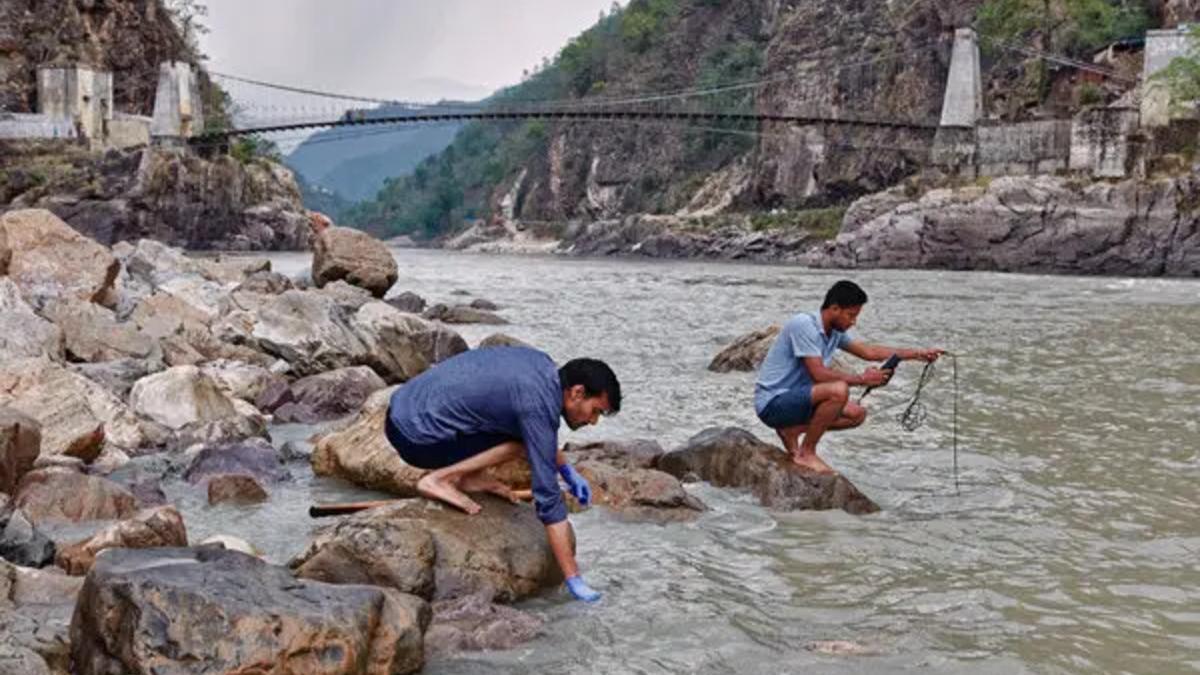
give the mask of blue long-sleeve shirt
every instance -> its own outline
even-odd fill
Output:
[[[496,347],[465,352],[440,363],[404,384],[392,395],[390,411],[392,422],[410,442],[421,444],[444,442],[465,435],[484,433],[504,434],[521,439],[526,448],[532,475],[532,488],[538,518],[547,525],[565,520],[567,512],[557,480],[557,436],[562,410],[562,389],[556,365],[548,355],[538,350],[522,347]]]

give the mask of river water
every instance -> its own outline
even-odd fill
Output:
[[[690,487],[711,509],[692,524],[625,524],[598,510],[573,516],[585,576],[606,595],[596,607],[569,601],[563,591],[521,605],[546,620],[544,636],[513,651],[467,655],[428,664],[430,673],[582,673],[975,672],[1198,672],[1200,663],[1200,361],[1194,341],[1200,329],[1200,284],[1194,281],[1055,277],[950,272],[868,271],[850,273],[871,295],[857,329],[858,338],[883,344],[944,347],[958,354],[958,493],[953,472],[953,363],[944,359],[924,396],[930,413],[924,427],[906,433],[894,416],[912,390],[921,367],[905,363],[890,386],[866,399],[875,414],[862,429],[824,437],[822,456],[883,507],[880,514],[860,518],[840,512],[773,513],[744,493],[699,485]],[[396,250],[402,276],[395,290],[412,290],[433,302],[495,301],[512,324],[499,329],[544,349],[558,360],[591,355],[612,364],[625,390],[622,413],[582,432],[564,432],[562,439],[653,438],[670,448],[709,426],[740,426],[774,442],[752,411],[753,374],[710,374],[705,365],[722,346],[744,333],[817,308],[827,286],[847,273],[740,264],[483,256],[436,251]],[[319,479],[298,464],[295,479],[258,510],[207,509],[200,494],[176,488],[193,540],[217,531],[243,536],[280,563],[302,549],[314,524],[304,513],[310,501],[364,497],[365,493]],[[293,275],[308,269],[308,255],[280,254],[272,257],[276,270]],[[496,329],[458,326],[471,345]],[[277,438],[305,436],[309,428],[280,428]]]

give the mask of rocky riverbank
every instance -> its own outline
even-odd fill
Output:
[[[276,499],[304,461],[319,475],[410,498],[423,471],[404,464],[383,438],[382,421],[392,388],[469,346],[448,322],[502,322],[501,308],[480,298],[470,305],[432,305],[403,288],[403,272],[383,243],[314,218],[312,271],[295,279],[273,272],[268,261],[247,257],[196,258],[147,238],[105,247],[43,209],[0,214],[0,657],[0,673],[87,673],[258,669],[321,673],[405,673],[420,670],[426,659],[465,650],[510,648],[539,635],[540,618],[511,605],[562,583],[532,506],[486,499],[484,514],[472,517],[416,497],[314,527],[308,544],[285,566],[261,560],[253,543],[222,535],[197,542],[189,533],[186,509],[168,500],[163,486],[192,491],[208,504],[243,510]],[[684,485],[694,479],[751,490],[770,509],[878,509],[843,478],[801,475],[778,450],[739,430],[711,430],[669,452],[652,440],[567,446],[564,452],[593,485],[595,506],[624,519],[668,525],[701,517],[706,508]],[[273,424],[295,421],[326,426],[310,443],[273,445],[267,432]],[[518,489],[530,486],[528,465],[520,461],[496,470],[497,477]],[[497,334],[477,347],[516,342]]]
[[[1200,276],[1200,181],[1190,174],[1149,180],[1093,181],[1057,176],[1006,177],[923,191],[905,185],[860,199],[849,207],[834,238],[807,228],[790,227],[787,212],[756,222],[748,218],[700,219],[681,216],[639,216],[567,226],[556,240],[509,234],[513,229],[477,226],[448,243],[451,248],[489,252],[552,252],[565,255],[618,256],[681,259],[742,260],[849,269],[890,268],[976,270],[1018,272],[1141,276]]]

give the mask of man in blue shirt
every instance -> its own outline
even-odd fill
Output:
[[[882,361],[894,355],[903,360],[935,361],[944,352],[940,349],[902,349],[862,343],[848,335],[867,300],[867,294],[854,282],[842,279],[829,288],[819,313],[798,313],[786,323],[768,352],[756,379],[755,408],[760,420],[775,430],[797,465],[818,473],[830,473],[834,470],[816,454],[816,446],[825,431],[857,427],[865,421],[867,412],[862,406],[849,400],[849,386],[877,387],[887,384],[893,371],[870,367],[860,374],[846,373],[829,367],[834,352],[841,349],[867,361]]]
[[[486,475],[483,470],[518,457],[527,457],[531,469],[533,494],[537,515],[546,526],[549,543],[573,596],[591,603],[601,597],[580,578],[572,547],[571,532],[557,477],[561,475],[580,504],[587,505],[591,492],[587,481],[567,462],[558,448],[557,435],[561,416],[572,430],[598,422],[600,416],[619,412],[621,401],[620,385],[611,368],[595,359],[574,359],[558,369],[548,354],[526,347],[496,347],[465,352],[442,362],[401,386],[392,396],[384,425],[387,438],[408,465],[433,470],[418,482],[417,489],[425,497],[446,502],[472,515],[482,510],[465,492],[488,491],[512,500],[509,488]]]

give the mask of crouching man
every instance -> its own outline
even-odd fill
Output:
[[[557,434],[561,416],[572,430],[597,423],[600,417],[620,411],[621,387],[611,368],[596,359],[574,359],[558,369],[548,354],[525,347],[499,347],[467,351],[440,363],[397,389],[391,399],[385,422],[386,437],[408,465],[431,470],[416,486],[421,495],[447,503],[473,515],[482,507],[465,493],[486,491],[513,501],[513,493],[503,484],[487,475],[484,470],[518,457],[527,457],[532,472],[532,491],[538,517],[545,524],[550,547],[574,598],[593,603],[601,594],[589,587],[580,576],[573,550],[567,512],[557,479],[561,474],[573,496],[586,506],[591,497],[590,486],[558,450]]]

